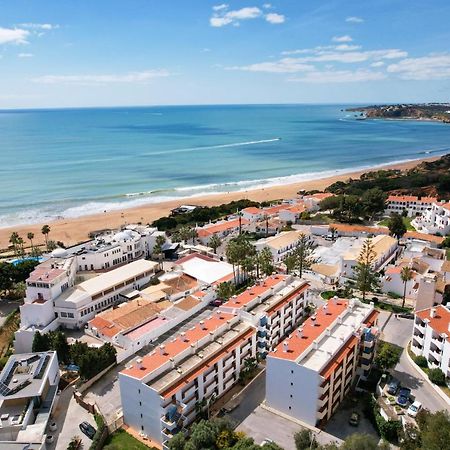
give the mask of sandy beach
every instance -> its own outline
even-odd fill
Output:
[[[51,228],[49,239],[56,241],[61,241],[67,246],[86,240],[90,231],[108,228],[117,228],[125,224],[141,222],[149,223],[158,218],[169,214],[171,210],[184,203],[194,204],[200,206],[212,206],[244,198],[259,201],[266,201],[279,199],[294,198],[300,189],[311,190],[315,189],[322,190],[336,181],[342,181],[352,178],[357,178],[371,169],[319,179],[284,185],[270,187],[261,189],[208,195],[185,199],[178,199],[159,203],[155,203],[137,207],[75,218],[56,220],[48,223]],[[0,229],[0,248],[8,248],[10,234],[15,230],[28,243],[26,237],[28,232],[35,233],[34,244],[43,243],[44,239],[41,233],[42,224],[33,224],[31,225],[21,225]],[[409,162],[383,166],[382,169],[396,169],[405,170],[413,167],[423,161],[433,161],[440,157],[431,157]]]

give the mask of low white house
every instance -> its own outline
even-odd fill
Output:
[[[392,195],[387,198],[386,204],[385,215],[389,216],[393,214],[397,214],[402,215],[406,211],[408,217],[415,217],[423,214],[427,211],[431,209],[433,203],[437,203],[437,198],[433,197],[402,196],[401,196]]]
[[[424,212],[422,216],[418,217],[412,221],[412,225],[421,232],[432,234],[439,234],[440,236],[444,236],[450,233],[450,203],[440,203],[434,202],[430,209]]]
[[[258,240],[255,243],[256,250],[259,251],[266,247],[271,251],[275,263],[279,263],[295,249],[298,242],[303,233],[294,229],[293,231],[286,231],[274,236]]]

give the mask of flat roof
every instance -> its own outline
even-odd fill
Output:
[[[254,285],[238,295],[229,299],[229,300],[222,305],[224,307],[238,309],[240,309],[244,307],[258,296],[263,294],[279,284],[285,282],[289,278],[285,275],[273,275],[266,278],[261,282]]]
[[[233,273],[233,268],[231,264],[221,261],[217,261],[211,258],[204,257],[197,254],[193,254],[175,263],[180,266],[185,274],[194,278],[204,283],[211,284]]]
[[[119,373],[139,379],[144,378],[155,370],[167,363],[170,359],[175,357],[202,339],[218,329],[226,325],[229,320],[235,319],[234,315],[218,311],[205,320],[200,322],[184,333],[184,335],[180,335],[164,345],[159,347],[151,353],[142,358],[142,362],[140,368],[135,364]]]
[[[277,346],[268,356],[272,357],[294,361],[300,365],[319,372],[331,361],[336,358],[337,352],[346,345],[355,332],[367,321],[374,309],[372,305],[365,304],[356,299],[346,300],[334,298],[330,300],[310,317],[295,331]]]

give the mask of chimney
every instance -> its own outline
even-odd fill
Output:
[[[284,343],[283,341],[283,352],[287,353],[289,350],[289,342],[285,341]]]
[[[318,343],[318,342],[319,341],[315,340],[313,342],[313,347],[314,349],[318,349],[318,345],[319,347]]]
[[[186,336],[185,332],[181,332],[180,335],[181,339],[183,342],[187,342],[189,340],[186,337]]]
[[[160,355],[164,355],[165,353],[165,345],[163,344],[162,343],[159,347],[160,353]]]
[[[303,327],[299,327],[297,331],[297,336],[301,339],[303,336]]]
[[[200,326],[202,330],[206,330],[207,329],[205,325],[204,321],[200,321]]]
[[[139,358],[136,361],[136,365],[137,369],[141,370],[143,369],[142,360],[143,359]]]
[[[430,313],[430,318],[435,318],[436,314],[436,308],[431,308]]]

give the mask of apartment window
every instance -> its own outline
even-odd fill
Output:
[[[293,386],[293,382],[291,382],[290,385]]]
[[[67,316],[70,318],[74,318],[74,314],[72,313],[67,313]]]
[[[139,395],[141,392],[141,390],[139,388],[138,391]]]
[[[291,410],[291,406],[289,406],[289,410]]]
[[[140,417],[141,415],[141,420],[143,418],[143,414],[141,412]]]
[[[141,430],[144,431],[144,427],[145,426],[141,425]]]
[[[293,398],[293,396],[294,395],[290,394],[290,398]]]
[[[142,402],[140,400],[139,405],[140,406],[142,406]]]
[[[293,372],[295,371],[291,370],[291,374],[295,373]]]
[[[67,313],[63,312],[61,312],[61,317],[67,317]]]

